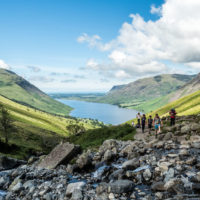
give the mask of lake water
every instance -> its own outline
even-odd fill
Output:
[[[70,116],[82,118],[87,118],[96,119],[103,122],[107,124],[111,124],[115,125],[123,123],[131,119],[135,118],[137,112],[136,110],[121,108],[117,106],[108,104],[98,103],[87,102],[74,100],[72,100],[56,99],[59,101],[75,109],[70,113]]]

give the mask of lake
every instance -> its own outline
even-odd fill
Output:
[[[82,118],[87,118],[96,119],[103,122],[107,124],[110,124],[117,125],[125,122],[136,117],[137,112],[136,110],[121,108],[117,106],[108,104],[99,103],[87,102],[75,100],[71,100],[57,99],[59,101],[75,109],[70,113],[70,116]]]

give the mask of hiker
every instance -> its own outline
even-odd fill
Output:
[[[175,110],[176,109],[171,109],[169,113],[170,115],[170,124],[171,126],[175,125],[175,121],[176,115],[177,114]]]
[[[141,122],[141,116],[139,112],[136,116],[138,124],[137,122],[137,128],[140,128],[141,127],[140,123],[141,125],[140,120]]]
[[[157,139],[157,134],[161,133],[160,132],[161,122],[161,120],[158,114],[157,113],[153,121],[155,127],[156,137]]]
[[[146,121],[146,117],[144,113],[141,119],[142,129],[142,133],[144,133]]]
[[[148,119],[148,122],[149,134],[151,134],[152,127],[153,121],[151,114]]]
[[[132,127],[135,127],[134,121],[132,121]]]

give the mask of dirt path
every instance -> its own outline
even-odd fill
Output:
[[[149,143],[149,142],[154,140],[156,139],[155,136],[155,131],[151,131],[151,134],[149,134],[149,130],[147,127],[144,132],[145,133],[142,133],[142,129],[141,128],[137,128],[136,131],[136,133],[134,137],[135,140],[140,140],[141,142],[141,140],[145,143]]]

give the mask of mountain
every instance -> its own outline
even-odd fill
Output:
[[[0,155],[2,152],[8,154],[8,151],[11,156],[15,156],[23,158],[31,153],[40,152],[47,152],[58,143],[62,140],[66,139],[71,134],[71,130],[67,129],[68,126],[77,125],[84,128],[86,130],[103,127],[103,123],[94,120],[73,118],[71,117],[65,117],[53,115],[36,109],[25,106],[10,100],[0,95],[0,104],[6,108],[10,114],[13,122],[14,129],[9,135],[9,145],[13,146],[16,148],[9,147],[6,153],[5,150],[2,146],[4,138],[0,130]],[[1,118],[1,112],[0,115]]]
[[[184,85],[179,89],[171,95],[170,102],[178,99],[182,97],[193,93],[199,90],[200,90],[200,72],[197,76],[190,81]]]
[[[13,72],[8,70],[2,69],[0,69],[0,95],[1,95],[9,99],[19,103],[25,105],[50,113],[62,115],[68,115],[71,110],[72,110],[70,107],[63,104],[53,99],[33,85],[24,79]]]
[[[168,97],[164,97],[167,95],[177,90],[190,81],[196,76],[194,75],[169,74],[163,74],[165,75],[160,75],[148,78],[140,79],[138,80],[125,85],[115,86],[104,96],[97,99],[99,100],[97,101],[101,102],[119,105],[123,107],[125,107],[137,109],[145,111],[153,110],[153,108],[157,108],[163,105],[169,101]],[[151,102],[150,105],[146,106],[146,102]],[[156,101],[156,105],[155,103],[150,101]]]

